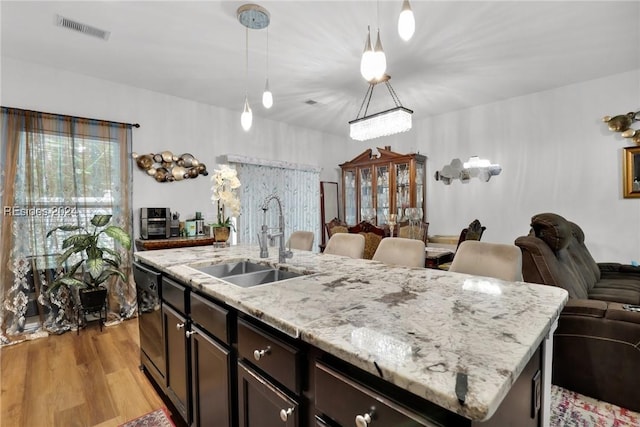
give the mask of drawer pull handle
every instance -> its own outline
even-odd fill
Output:
[[[197,334],[197,331],[186,331],[185,334],[188,339],[191,335],[196,334]]]
[[[256,361],[258,361],[263,357],[266,355],[270,354],[270,346],[267,346],[266,349],[258,350],[254,350],[253,354]]]
[[[375,411],[375,407],[371,407],[370,413],[366,413],[362,415],[357,415],[355,418],[355,423],[356,427],[368,427],[371,422]]]
[[[287,422],[289,417],[293,412],[295,408],[292,407],[285,410],[286,409],[281,409],[280,412],[280,417],[283,422]]]
[[[183,323],[180,323],[176,324],[176,329],[179,330],[183,328],[184,328],[185,324]]]

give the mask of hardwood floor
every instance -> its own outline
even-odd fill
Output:
[[[22,427],[77,426],[91,426],[108,427],[115,426],[161,407],[166,406],[139,367],[139,339],[137,319],[132,319],[115,326],[104,327],[101,333],[97,322],[91,323],[77,335],[72,332],[0,348],[0,426]]]

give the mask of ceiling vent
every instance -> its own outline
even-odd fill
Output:
[[[62,27],[82,33],[91,36],[102,39],[106,41],[109,40],[110,32],[85,24],[81,23],[65,17],[56,14],[56,26]]]

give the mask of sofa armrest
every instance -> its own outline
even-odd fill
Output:
[[[601,318],[605,317],[609,303],[600,300],[580,299],[569,299],[562,311],[562,315],[571,315],[588,317]]]
[[[625,264],[609,262],[603,262],[601,263],[597,263],[598,267],[600,270],[601,274],[606,275],[613,273],[626,274],[634,275],[640,278],[640,266],[636,266],[629,264]]]

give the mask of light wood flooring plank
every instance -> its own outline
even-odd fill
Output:
[[[139,342],[137,318],[100,330],[97,322],[91,323],[77,335],[72,332],[0,348],[0,426],[23,427],[116,427],[120,424],[164,406],[163,402],[140,368]]]

